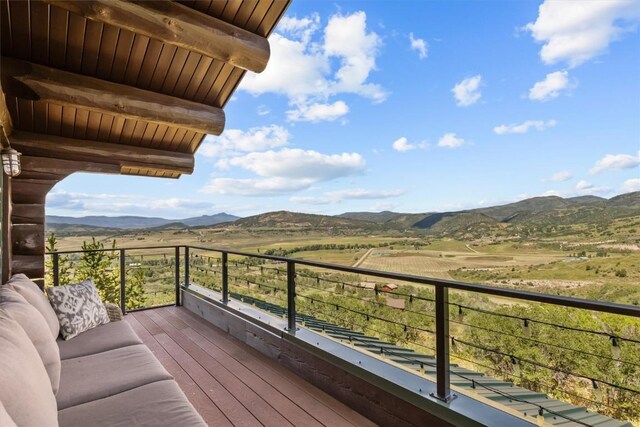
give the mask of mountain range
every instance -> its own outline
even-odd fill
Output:
[[[68,228],[74,226],[102,227],[113,229],[170,228],[209,226],[240,228],[286,229],[320,229],[357,232],[362,231],[401,231],[410,230],[449,234],[471,229],[479,230],[504,226],[509,224],[524,227],[537,227],[581,224],[585,223],[598,224],[608,223],[617,218],[640,216],[640,192],[633,192],[616,196],[609,199],[593,196],[585,196],[566,198],[556,196],[536,197],[498,206],[448,212],[404,213],[387,211],[379,212],[349,212],[334,216],[308,214],[285,211],[270,212],[243,218],[224,213],[174,220],[155,217],[122,216],[116,217],[99,216],[75,217],[47,216],[47,227]]]

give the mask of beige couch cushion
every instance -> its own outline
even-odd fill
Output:
[[[65,409],[59,412],[60,427],[86,427],[89,418],[93,427],[130,426],[171,427],[181,426],[198,427],[206,427],[205,423],[189,402],[174,380],[157,382],[139,387],[113,396]]]
[[[53,392],[56,394],[59,386],[61,365],[59,350],[55,340],[52,336],[45,320],[35,307],[30,304],[16,291],[10,287],[2,286],[0,289],[0,307],[11,317],[20,324],[31,340],[39,354],[50,379]]]
[[[7,412],[16,424],[22,427],[53,427],[58,426],[56,401],[52,391],[50,381],[41,359],[31,341],[26,333],[17,322],[8,316],[0,308],[0,398]]]
[[[128,322],[123,321],[109,323],[92,329],[81,334],[71,340],[67,341],[60,338],[57,341],[59,348],[61,359],[67,359],[95,354],[106,351],[137,344],[142,344],[142,342],[132,329]]]
[[[38,285],[37,285],[23,274],[12,275],[10,280],[4,285],[7,286],[12,287],[19,293],[32,305],[39,311],[46,321],[54,339],[58,337],[60,330],[59,322],[57,317],[47,298]]]
[[[1,401],[0,402],[0,426],[3,427],[17,427],[16,425],[11,418],[4,407]]]
[[[84,403],[114,395],[143,385],[162,380],[172,379],[172,377],[157,360],[146,346],[142,344],[122,348],[83,357],[62,360],[62,372],[59,392],[56,397],[58,405],[58,410]]]

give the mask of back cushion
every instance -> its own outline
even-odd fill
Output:
[[[25,331],[21,328],[19,324],[4,313],[3,309],[0,309],[0,400],[14,423],[22,427],[58,426],[57,415],[57,404],[51,388],[51,383],[38,353]]]
[[[45,320],[35,307],[30,304],[18,293],[13,288],[2,286],[0,289],[0,308],[13,319],[18,322],[28,335],[40,356],[50,379],[53,392],[57,393],[59,387],[61,367],[59,348],[55,340],[52,336]]]
[[[54,339],[56,339],[60,332],[60,327],[58,319],[47,298],[40,288],[24,274],[13,275],[5,285],[13,288],[38,310],[45,320],[49,328]]]

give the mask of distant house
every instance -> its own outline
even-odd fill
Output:
[[[360,287],[364,289],[375,290],[376,286],[376,283],[374,282],[360,282]]]
[[[405,308],[405,299],[403,298],[386,298],[386,304],[390,307],[404,310]]]
[[[398,288],[398,285],[392,283],[388,283],[383,286],[383,291],[390,292],[392,292]]]

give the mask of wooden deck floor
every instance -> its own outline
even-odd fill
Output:
[[[369,420],[281,366],[182,307],[166,307],[129,314],[125,318],[165,367],[174,377],[191,402],[210,426],[272,426],[276,427],[293,426],[371,426],[376,425]]]

